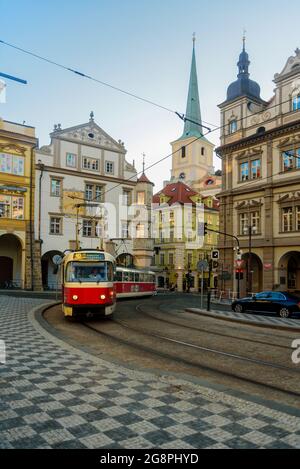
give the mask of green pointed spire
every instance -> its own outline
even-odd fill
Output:
[[[203,133],[199,95],[196,63],[195,50],[195,34],[193,37],[193,48],[191,69],[188,95],[186,113],[186,118],[190,120],[185,121],[184,132],[181,139],[185,139],[191,137],[201,137]]]

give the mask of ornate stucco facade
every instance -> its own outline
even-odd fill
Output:
[[[220,197],[220,230],[238,236],[243,254],[243,277],[241,293],[245,294],[247,290],[253,292],[276,289],[296,291],[300,289],[300,52],[297,48],[295,55],[289,58],[282,72],[275,75],[274,82],[276,87],[274,96],[267,102],[260,98],[260,86],[249,78],[249,58],[244,46],[238,65],[239,69],[238,80],[228,87],[227,100],[220,105],[222,130],[220,147],[217,151],[221,155],[223,162],[223,188]],[[221,236],[219,246],[221,250],[221,259],[228,278],[223,288],[237,291],[237,281],[235,273],[236,252],[232,249],[237,246],[231,239]]]
[[[153,243],[148,237],[149,228],[142,221],[134,222],[137,209],[143,199],[146,205],[152,198],[154,185],[143,177],[138,180],[135,168],[126,161],[126,149],[121,141],[116,141],[97,125],[92,112],[88,123],[69,128],[63,129],[57,124],[51,134],[51,144],[38,149],[36,157],[36,233],[41,245],[43,284],[45,288],[55,288],[57,277],[57,271],[52,261],[54,254],[61,255],[66,249],[85,248],[104,248],[117,258],[118,262],[125,265],[134,263],[140,267],[149,267],[153,256]]]
[[[41,290],[40,259],[39,243],[35,242],[34,229],[34,218],[35,202],[34,198],[35,184],[35,149],[37,145],[34,128],[0,119],[0,288],[18,288]]]

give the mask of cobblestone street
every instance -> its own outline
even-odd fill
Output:
[[[164,448],[169,449],[220,448],[300,448],[300,417],[271,405],[266,406],[242,399],[223,392],[168,375],[157,375],[135,371],[104,361],[65,343],[60,339],[51,335],[36,321],[33,310],[46,302],[42,300],[0,297],[0,339],[5,341],[7,349],[7,363],[0,366],[0,448]]]

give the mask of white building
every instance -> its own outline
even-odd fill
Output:
[[[128,218],[133,217],[133,204],[139,203],[145,190],[144,181],[139,182],[135,168],[125,160],[126,150],[121,140],[117,142],[95,123],[93,113],[91,113],[89,122],[78,126],[62,129],[59,123],[50,135],[51,139],[50,145],[41,147],[36,153],[36,237],[40,240],[43,284],[45,288],[55,288],[58,277],[52,260],[54,255],[61,254],[67,249],[84,248],[104,248],[117,257],[119,263],[129,264],[134,262],[134,242],[130,238]],[[137,257],[139,266],[148,266],[153,255],[153,246],[148,238],[148,234],[138,225],[135,232],[142,233],[145,240],[144,247],[142,239],[138,239],[138,248]],[[147,189],[152,193],[153,185],[149,182]]]

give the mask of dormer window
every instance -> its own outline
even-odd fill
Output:
[[[232,134],[236,132],[238,128],[237,124],[237,120],[236,119],[232,120],[229,124],[229,134]]]
[[[293,95],[292,102],[292,110],[295,111],[300,110],[300,92],[298,95],[294,96]]]

